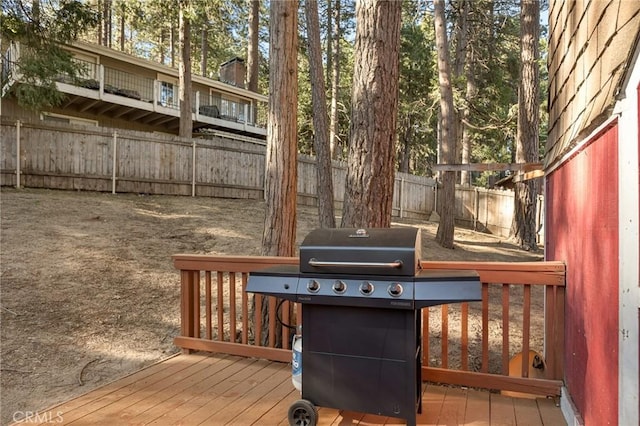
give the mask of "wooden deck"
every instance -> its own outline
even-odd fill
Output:
[[[190,354],[173,357],[41,413],[33,420],[54,421],[58,424],[87,425],[200,425],[286,425],[288,408],[300,396],[291,383],[290,364],[227,355],[207,354]],[[566,425],[560,410],[551,399],[516,399],[489,392],[426,384],[423,399],[423,412],[417,420],[420,425]],[[401,419],[319,408],[319,425],[369,425],[404,424]]]

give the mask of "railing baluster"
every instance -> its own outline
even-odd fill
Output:
[[[510,346],[509,343],[510,323],[509,314],[510,316],[509,307],[509,294],[510,284],[503,284],[502,287],[502,339],[502,375],[508,375],[509,371]]]
[[[200,338],[201,334],[200,325],[200,271],[194,271],[193,274],[194,279],[193,286],[193,298],[192,302],[193,310],[193,315],[192,319],[193,323],[193,337]]]
[[[217,283],[217,298],[218,296],[217,305],[217,328],[218,332],[217,336],[219,341],[224,341],[224,297],[223,293],[224,287],[224,277],[222,271],[217,271]]]
[[[446,369],[448,366],[448,305],[442,305],[441,308],[441,367]]]
[[[546,338],[544,343],[545,351],[546,373],[549,378],[556,378],[555,375],[557,362],[556,355],[556,348],[557,342],[555,339],[558,322],[556,316],[557,312],[558,294],[559,289],[555,286],[545,286],[545,334]]]
[[[277,301],[275,297],[269,296],[268,305],[269,306],[268,310],[269,314],[268,316],[269,342],[269,347],[275,347],[276,339],[276,315]]]
[[[289,301],[285,300],[282,305],[281,310],[281,319],[283,324],[282,329],[282,346],[285,350],[290,348],[290,329],[285,325],[290,325],[290,311],[291,307]]]
[[[430,309],[431,308],[427,307],[422,309],[422,363],[423,365],[428,366],[429,364],[430,342],[429,335],[429,331],[430,327],[429,322]]]
[[[531,362],[529,358],[529,351],[530,343],[529,345],[530,334],[531,300],[531,285],[524,285],[523,304],[523,320],[522,365],[522,377],[528,377],[529,369]]]
[[[468,335],[468,324],[469,306],[468,302],[463,302],[461,305],[461,369],[467,372],[469,368],[468,363],[469,358]]]
[[[249,324],[248,319],[249,315],[248,300],[248,296],[246,292],[246,286],[248,278],[248,273],[242,273],[241,284],[242,282],[242,337],[241,344],[248,344],[248,336]]]
[[[235,272],[229,272],[229,315],[230,331],[229,342],[236,342],[237,329],[236,322],[237,321],[236,314],[236,276]]]
[[[482,361],[481,372],[487,373],[489,368],[489,284],[483,281],[482,286],[482,347]]]
[[[206,338],[211,340],[213,335],[212,330],[212,311],[211,288],[211,271],[205,271],[205,312],[206,320],[205,318],[206,328]]]
[[[259,346],[261,345],[262,337],[262,325],[263,327],[262,319],[263,317],[262,312],[263,300],[263,296],[259,294],[254,294],[254,345]]]

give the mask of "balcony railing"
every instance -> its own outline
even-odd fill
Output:
[[[554,396],[559,396],[563,378],[564,300],[565,266],[559,262],[423,262],[422,269],[472,269],[479,273],[482,284],[482,302],[466,303],[423,309],[423,380],[443,383]],[[273,265],[298,264],[298,258],[270,257],[243,257],[196,255],[174,255],[173,261],[181,276],[181,332],[174,342],[185,351],[198,350],[256,357],[285,362],[291,361],[291,331],[285,326],[278,331],[276,316],[276,298],[247,294],[244,290],[250,272]],[[528,378],[529,350],[534,348],[532,334],[542,334],[546,367],[543,378]],[[281,310],[281,321],[296,326],[296,318],[301,318],[302,306],[284,300]],[[509,376],[509,360],[514,342],[523,355],[522,370],[518,377]],[[516,302],[509,296],[514,289],[519,291],[518,310],[522,316],[516,317]],[[460,362],[450,362],[451,352],[459,353]],[[532,298],[544,298],[535,305],[544,307],[537,313]],[[440,337],[438,346],[429,340],[436,332]],[[451,327],[456,321],[461,334],[454,334]],[[268,330],[268,339],[263,339],[264,330]],[[282,342],[282,348],[275,347],[278,340]],[[263,305],[269,312],[263,317]],[[544,321],[532,321],[541,315]],[[498,337],[489,330],[499,330]],[[472,331],[471,324],[478,324]],[[268,323],[262,324],[266,316]]]
[[[84,89],[94,90],[102,97],[107,94],[139,101],[152,105],[154,110],[158,109],[162,112],[175,111],[180,110],[179,93],[179,85],[138,75],[125,71],[76,58],[74,60],[82,69],[78,76],[73,77],[67,74],[61,74],[56,77],[58,82]],[[242,102],[228,98],[222,91],[214,94],[194,90],[192,94],[192,111],[196,121],[201,120],[207,122],[215,119],[262,128],[266,128],[266,104],[260,101]],[[13,82],[10,77],[19,80],[16,76],[16,58],[18,54],[16,49],[9,48],[3,56],[2,65],[2,73],[3,95]]]

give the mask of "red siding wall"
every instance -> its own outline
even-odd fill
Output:
[[[590,143],[548,176],[546,182],[547,214],[546,233],[546,259],[551,260],[561,260],[567,263],[566,332],[566,384],[572,398],[586,425],[616,425],[618,421],[618,314],[618,189],[617,124],[614,123],[596,136]]]

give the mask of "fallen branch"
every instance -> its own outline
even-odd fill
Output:
[[[99,358],[96,358],[86,363],[82,368],[79,373],[78,378],[78,382],[79,386],[83,386],[84,384],[83,380],[82,382],[82,377],[85,369],[91,364],[97,361],[99,361]]]
[[[15,316],[19,316],[19,314],[9,309],[2,306],[0,306],[1,309],[10,313],[14,315]]]
[[[0,368],[0,371],[3,372],[11,372],[27,374],[31,374],[33,372],[31,371],[22,370],[7,368]]]

